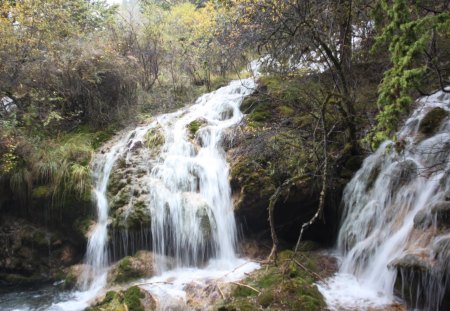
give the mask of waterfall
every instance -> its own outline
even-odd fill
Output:
[[[441,302],[445,294],[447,283],[450,237],[448,233],[448,213],[450,206],[449,198],[445,194],[450,190],[450,121],[448,117],[450,110],[450,93],[438,92],[430,96],[424,97],[418,100],[416,109],[397,135],[397,142],[388,141],[382,144],[375,153],[368,157],[345,189],[343,197],[343,215],[337,243],[337,250],[342,259],[338,275],[318,285],[332,310],[380,308],[395,301],[395,293],[404,297],[412,309],[441,310]]]
[[[244,276],[244,272],[254,270],[258,264],[250,264],[244,268],[239,267],[247,262],[237,258],[235,251],[237,236],[228,175],[229,170],[222,144],[225,137],[243,118],[239,107],[243,99],[255,90],[257,71],[261,62],[255,61],[250,64],[249,69],[254,75],[250,78],[233,81],[228,85],[202,96],[191,106],[174,112],[157,116],[149,124],[137,127],[109,143],[95,158],[93,168],[94,174],[94,199],[97,210],[97,220],[89,236],[85,264],[86,268],[81,277],[84,291],[76,294],[75,300],[56,304],[52,310],[81,310],[107,283],[107,275],[110,258],[118,259],[122,255],[131,255],[136,245],[130,246],[127,222],[136,211],[151,219],[149,226],[140,228],[143,238],[137,247],[152,250],[155,255],[155,270],[159,274],[158,278],[170,277],[172,286],[159,293],[153,288],[147,288],[152,294],[162,297],[170,293],[177,297],[167,297],[159,299],[167,304],[160,309],[172,309],[171,303],[183,304],[183,285],[199,277],[207,279],[226,275],[231,279]],[[118,233],[111,232],[110,227],[118,216],[121,224],[126,227]],[[115,193],[110,193],[114,187],[112,180],[119,182]],[[111,241],[114,236],[120,237]],[[147,244],[149,235],[151,242]]]

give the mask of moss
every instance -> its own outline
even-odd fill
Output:
[[[275,266],[269,266],[254,273],[245,280],[239,282],[249,286],[259,291],[259,293],[247,287],[243,286],[235,287],[230,298],[223,303],[217,310],[243,310],[248,307],[251,310],[305,310],[310,311],[319,310],[323,310],[326,306],[324,299],[314,284],[315,280],[312,276],[311,272],[301,268],[294,262],[290,260],[294,254],[290,249],[279,254],[279,265]],[[310,252],[299,252],[296,259],[313,272],[320,273],[319,269],[315,263],[318,259],[317,256]]]
[[[381,164],[379,163],[377,163],[371,170],[368,177],[366,185],[366,191],[371,190],[374,185],[378,177],[381,172]]]
[[[314,118],[311,115],[305,114],[297,116],[296,115],[293,119],[293,121],[294,125],[301,129],[304,129],[313,126],[314,122]]]
[[[124,304],[124,301],[123,292],[108,291],[106,294],[104,299],[100,302],[93,306],[86,308],[86,311],[102,311],[106,310],[111,311],[126,311],[127,309]]]
[[[274,293],[270,290],[265,290],[258,296],[257,300],[258,304],[262,306],[264,308],[268,307],[274,300]]]
[[[291,117],[295,112],[296,111],[292,108],[288,106],[284,105],[277,107],[277,111],[284,117]]]
[[[33,189],[32,194],[32,198],[36,199],[47,198],[51,195],[51,189],[46,185],[42,186],[39,186]]]
[[[195,120],[191,122],[187,125],[187,127],[191,138],[192,138],[196,135],[197,131],[205,124],[205,122],[201,120]]]
[[[428,135],[432,134],[437,131],[442,121],[447,117],[448,113],[447,111],[442,108],[438,107],[431,109],[425,116],[424,116],[419,125],[419,131],[424,134]]]
[[[133,266],[132,261],[133,259],[129,256],[127,256],[120,260],[116,267],[112,273],[111,283],[124,283],[143,277],[144,275],[143,271]]]
[[[90,217],[83,217],[79,218],[75,221],[73,226],[76,232],[80,234],[82,236],[87,236],[87,232],[88,233],[90,228],[94,222],[94,220]]]
[[[253,121],[254,122],[263,122],[268,120],[271,118],[272,114],[268,111],[254,110],[249,116],[249,120]]]
[[[140,300],[140,299],[145,297],[145,296],[137,286],[133,286],[129,288],[124,292],[124,302],[127,306],[129,311],[144,311],[144,308]]]
[[[152,149],[161,147],[165,142],[165,138],[162,132],[162,128],[152,128],[146,133],[145,138],[145,143],[147,147],[147,148]]]
[[[63,287],[65,290],[69,290],[74,288],[76,286],[77,282],[77,276],[71,273],[70,273],[68,274],[67,274],[64,280]]]

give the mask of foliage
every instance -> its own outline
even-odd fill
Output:
[[[421,3],[404,0],[396,0],[392,1],[382,0],[379,4],[378,12],[382,17],[380,23],[385,22],[381,28],[375,47],[387,45],[389,50],[392,67],[384,73],[384,78],[379,87],[379,95],[377,103],[381,111],[377,117],[377,124],[369,137],[372,147],[376,147],[380,142],[391,137],[396,129],[399,121],[403,114],[408,111],[412,101],[411,90],[432,89],[437,86],[444,88],[443,79],[448,62],[448,43],[450,32],[450,14],[445,9],[439,10],[440,2],[435,3],[433,7],[425,10]]]

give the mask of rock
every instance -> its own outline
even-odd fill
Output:
[[[450,202],[448,201],[442,201],[442,202],[435,203],[431,209],[431,211],[432,215],[436,216],[436,220],[438,225],[441,226],[450,226]]]
[[[424,116],[419,125],[419,132],[426,135],[430,135],[436,132],[444,119],[447,117],[448,113],[445,109],[438,107],[432,109]]]
[[[53,281],[60,279],[62,269],[80,260],[81,255],[75,245],[59,232],[55,231],[50,231],[46,228],[41,227],[24,220],[11,217],[2,216],[0,220],[0,245],[2,245],[2,250],[0,253],[0,281],[9,284],[29,284]]]
[[[154,256],[151,252],[147,251],[139,251],[133,256],[128,256],[123,258],[115,264],[113,266],[108,273],[108,283],[112,284],[129,282],[133,280],[146,277],[150,277],[154,275]]]
[[[417,164],[412,160],[407,160],[397,162],[390,173],[391,189],[392,193],[396,192],[403,186],[407,184],[417,177],[418,171]]]
[[[406,271],[418,271],[423,272],[430,271],[431,269],[431,264],[422,258],[416,255],[412,254],[408,254],[400,258],[395,260],[390,263],[389,262],[389,267],[392,267],[398,269],[402,269]]]
[[[428,212],[424,210],[419,210],[414,217],[414,228],[417,229],[421,229],[423,230],[428,228],[431,226],[432,222],[431,217],[430,219],[429,214]]]
[[[187,125],[187,128],[189,132],[191,138],[192,140],[195,136],[197,132],[203,125],[207,124],[207,121],[203,119],[198,119],[191,122]]]
[[[125,290],[117,291],[108,291],[105,295],[103,299],[99,302],[87,308],[86,311],[100,311],[104,310],[115,311],[145,311],[156,310],[157,306],[156,301],[151,295],[151,294],[143,290],[136,286],[132,286]]]
[[[148,149],[153,150],[159,149],[165,143],[165,139],[162,128],[161,127],[157,127],[155,128],[151,128],[146,134],[144,140],[145,138],[145,145],[146,145]]]
[[[445,201],[450,201],[450,190],[446,192],[445,197]]]

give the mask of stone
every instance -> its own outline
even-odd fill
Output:
[[[123,283],[129,282],[133,280],[146,277],[148,278],[154,276],[154,256],[152,252],[146,251],[139,251],[133,256],[128,256],[123,258],[113,265],[108,274],[108,283],[112,284]]]
[[[419,127],[419,132],[426,135],[430,135],[436,132],[444,119],[447,117],[448,113],[449,112],[444,109],[439,107],[434,107],[436,108],[431,109],[423,118],[420,122]]]
[[[441,226],[450,226],[450,201],[443,201],[434,204],[431,209],[431,213],[436,216],[436,220],[438,225]]]
[[[431,217],[430,219],[429,214],[428,212],[424,210],[419,210],[414,217],[413,224],[414,222],[414,228],[417,229],[426,229],[430,227],[432,222]]]

